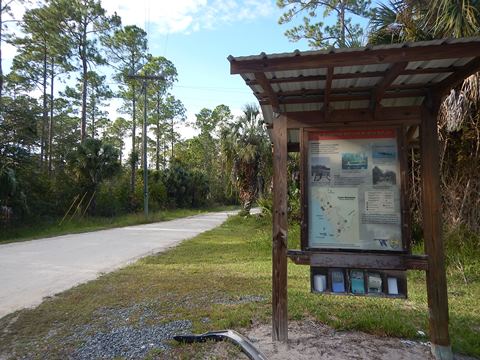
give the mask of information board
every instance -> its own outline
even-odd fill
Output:
[[[369,129],[365,130],[347,129],[345,130],[323,130],[308,132],[308,239],[310,248],[323,248],[402,251],[401,207],[400,202],[400,164],[398,154],[396,129]]]

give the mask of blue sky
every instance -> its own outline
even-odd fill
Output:
[[[156,56],[164,56],[174,63],[179,75],[178,80],[171,92],[185,104],[189,121],[193,121],[195,113],[204,107],[212,108],[220,104],[228,105],[236,115],[240,114],[242,105],[257,101],[239,75],[230,75],[228,55],[240,56],[258,54],[262,52],[271,53],[292,51],[296,49],[308,50],[307,41],[292,43],[284,36],[284,32],[290,25],[277,25],[282,11],[276,7],[275,0],[102,0],[102,4],[111,15],[115,10],[122,18],[123,25],[135,24],[145,29],[148,35],[150,53]],[[9,62],[15,52],[13,48],[4,45],[4,54],[7,71]],[[113,100],[109,109],[112,119],[116,116],[116,110],[121,103]],[[178,129],[185,138],[193,135],[193,128],[182,127]],[[21,9],[15,11],[20,17]]]
[[[202,17],[206,16],[204,10],[200,9],[193,15],[192,25],[182,30],[168,33],[157,31],[158,25],[151,19],[146,23],[149,33],[150,52],[156,55],[161,55],[166,57],[174,63],[179,73],[179,80],[172,90],[175,96],[182,100],[188,110],[188,119],[193,120],[195,115],[202,107],[212,108],[220,104],[228,105],[236,115],[240,113],[242,105],[257,101],[250,90],[238,75],[230,75],[229,63],[227,59],[228,55],[239,56],[257,54],[263,51],[267,53],[290,51],[296,49],[305,50],[309,49],[306,43],[291,43],[283,34],[286,28],[277,24],[281,11],[277,9],[274,1],[262,1],[254,2],[234,1],[238,6],[230,10],[233,12],[238,11],[238,7],[246,7],[250,12],[248,16],[241,18],[230,12],[223,12],[223,18],[210,24],[202,24]],[[185,128],[186,135],[190,132]],[[210,6],[216,6],[214,1]],[[257,9],[262,4],[262,10]]]
[[[174,63],[179,74],[178,79],[171,92],[183,102],[187,110],[187,122],[193,122],[196,114],[204,107],[212,109],[221,103],[229,106],[235,115],[239,115],[244,104],[257,101],[239,75],[230,75],[229,63],[227,59],[229,55],[240,56],[253,54],[291,51],[295,49],[308,50],[308,43],[291,43],[283,34],[287,27],[278,25],[278,19],[282,13],[273,0],[178,0],[174,2],[165,0],[137,0],[134,6],[131,0],[103,0],[104,6],[111,11],[116,11],[122,18],[124,24],[135,24],[147,30],[149,41],[149,51],[156,56],[164,56]],[[185,138],[191,136],[196,132],[190,127],[180,126],[179,130]]]

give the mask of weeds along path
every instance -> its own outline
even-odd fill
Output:
[[[224,222],[229,215],[234,215],[236,211],[203,214],[175,220],[78,234],[67,235],[12,244],[0,245],[0,305],[0,318],[16,310],[37,305],[41,302],[44,297],[51,296],[81,283],[94,279],[101,274],[121,267],[141,257],[168,249],[182,241],[218,226]]]

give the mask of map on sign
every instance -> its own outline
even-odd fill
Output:
[[[312,190],[312,196],[314,200],[311,205],[315,207],[314,211],[320,230],[318,235],[326,245],[328,243],[335,244],[338,242],[348,244],[351,239],[355,237],[358,232],[358,192],[356,188],[349,188],[342,189],[317,187]]]
[[[308,207],[309,211],[308,224],[309,248],[337,248],[398,251],[402,249],[401,234],[399,161],[395,129],[372,129],[370,130],[328,130],[309,133],[308,176]]]

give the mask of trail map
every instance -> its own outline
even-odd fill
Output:
[[[399,161],[395,129],[373,129],[369,130],[328,130],[309,133],[308,176],[308,203],[309,215],[308,222],[309,248],[335,248],[385,250],[397,251],[402,250],[401,233]]]

